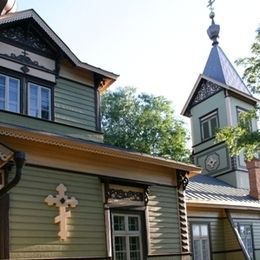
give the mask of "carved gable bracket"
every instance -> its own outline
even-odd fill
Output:
[[[188,184],[189,180],[187,176],[187,172],[186,171],[178,170],[177,171],[177,188],[180,189],[185,190]]]
[[[208,81],[203,81],[195,94],[192,100],[191,105],[192,106],[193,106],[205,100],[211,96],[215,94],[221,90],[222,88],[218,85],[212,82]]]

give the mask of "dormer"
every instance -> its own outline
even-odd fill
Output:
[[[100,93],[109,87],[116,79],[118,75],[82,62],[76,57],[68,47],[52,30],[33,9],[20,12],[12,13],[0,17],[0,63],[0,124],[14,126],[20,128],[27,128],[34,131],[41,131],[49,133],[87,140],[102,142],[103,138],[101,131],[100,104]]]

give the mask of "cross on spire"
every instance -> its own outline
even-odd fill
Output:
[[[73,197],[69,197],[64,193],[68,190],[67,189],[63,184],[61,184],[57,186],[56,190],[58,194],[54,196],[53,195],[49,195],[45,198],[45,202],[50,206],[54,205],[59,208],[59,215],[55,217],[54,222],[56,223],[60,223],[60,230],[58,234],[61,239],[64,240],[68,237],[67,230],[67,218],[71,217],[71,211],[66,211],[67,206],[68,207],[72,207],[73,208],[77,206],[78,205],[78,201]]]
[[[208,4],[207,7],[209,7],[210,11],[213,12],[214,11],[213,4],[215,1],[216,0],[208,0]]]

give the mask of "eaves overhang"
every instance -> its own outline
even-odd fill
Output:
[[[260,211],[260,201],[253,202],[251,203],[239,202],[229,201],[231,202],[225,201],[218,200],[220,201],[212,200],[205,201],[201,200],[196,200],[188,199],[187,201],[186,199],[187,208],[191,207],[202,208],[209,208],[228,209],[234,209],[247,210],[251,210]]]
[[[23,140],[50,145],[65,149],[70,149],[79,151],[105,155],[117,158],[127,159],[128,160],[141,162],[147,164],[165,167],[181,170],[189,173],[189,177],[199,174],[202,169],[192,164],[180,162],[175,161],[140,153],[130,151],[111,146],[107,146],[103,144],[85,141],[80,141],[76,139],[68,138],[61,136],[47,133],[43,132],[38,132],[26,129],[16,127],[16,128],[7,126],[9,125],[0,124],[0,136],[7,136],[12,137]]]

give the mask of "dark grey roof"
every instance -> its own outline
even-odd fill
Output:
[[[186,192],[186,196],[187,202],[207,204],[217,205],[225,207],[231,206],[246,207],[260,208],[260,201],[254,199],[249,195],[249,191],[246,189],[237,188],[233,187],[222,181],[215,178],[200,174],[191,178],[187,187]]]
[[[217,44],[212,47],[212,48],[207,61],[206,65],[202,74],[208,77],[235,89],[246,94],[251,96],[252,95],[237,72],[221,48]]]

